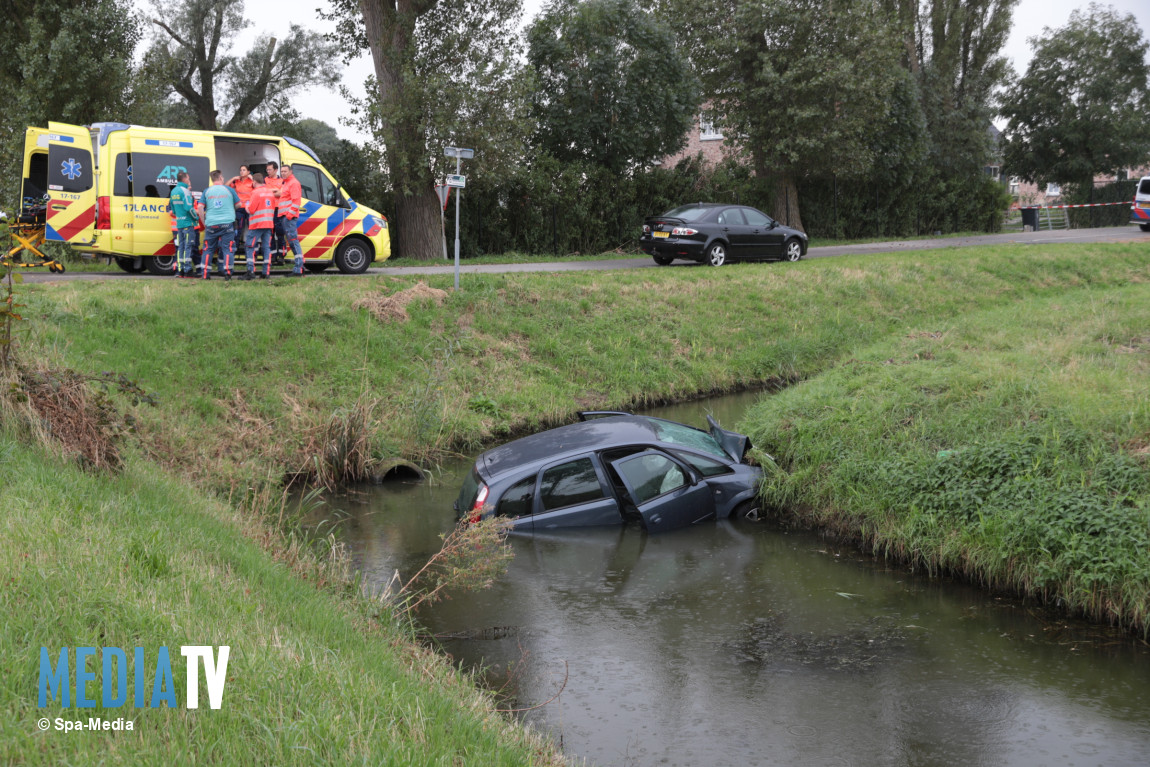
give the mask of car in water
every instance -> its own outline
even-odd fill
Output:
[[[732,260],[777,260],[798,261],[807,253],[809,238],[805,233],[781,224],[759,210],[747,206],[706,203],[695,203],[674,208],[659,216],[648,217],[644,223],[639,243],[642,251],[650,255],[658,265],[669,265],[677,258],[721,266]]]
[[[508,518],[512,530],[527,531],[640,523],[648,532],[661,532],[711,520],[758,516],[757,489],[763,470],[747,461],[751,443],[747,436],[723,429],[708,415],[708,431],[664,419],[613,411],[582,411],[579,422],[537,433],[488,450],[479,456],[465,480],[454,506],[457,516],[473,522],[494,516]]]

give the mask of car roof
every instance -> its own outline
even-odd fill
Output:
[[[657,442],[657,433],[651,420],[642,416],[611,416],[583,421],[530,435],[484,452],[477,461],[481,468],[493,480],[510,471],[523,469],[561,459],[569,455],[618,446]]]

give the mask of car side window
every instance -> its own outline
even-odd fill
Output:
[[[306,166],[297,164],[292,167],[293,173],[300,184],[302,198],[308,200],[322,203],[319,180],[319,174],[316,169]]]
[[[652,453],[621,461],[617,465],[619,471],[633,489],[636,503],[640,504],[668,492],[681,488],[687,484],[687,478],[685,472],[669,458],[663,455]]]
[[[758,211],[752,209],[744,208],[742,212],[746,220],[748,225],[755,226],[768,226],[772,223],[772,219]]]
[[[322,189],[324,204],[335,207],[339,207],[344,204],[337,187],[324,174],[320,173],[320,181]]]
[[[605,497],[593,464],[590,458],[581,458],[573,461],[546,469],[543,473],[540,490],[540,495],[544,510],[552,510],[600,499]]]
[[[716,223],[720,224],[735,225],[746,225],[742,211],[736,208],[731,209],[727,209],[721,212],[716,219]]]
[[[497,506],[496,516],[515,518],[532,514],[536,479],[535,475],[532,476],[515,484],[504,493]]]
[[[732,469],[727,465],[719,461],[713,459],[676,450],[672,451],[674,455],[688,464],[703,476],[708,477],[732,473]]]

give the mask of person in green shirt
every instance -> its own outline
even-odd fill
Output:
[[[194,207],[194,200],[190,189],[189,174],[182,170],[177,176],[177,184],[172,190],[169,197],[169,207],[175,219],[177,234],[177,263],[180,277],[193,277],[192,251],[192,240],[199,237],[194,228],[198,222],[198,215]]]

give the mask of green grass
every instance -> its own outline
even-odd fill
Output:
[[[1082,285],[1119,286],[1145,270],[1147,252],[1136,244],[1053,248],[1008,247],[782,264],[744,264],[718,270],[669,270],[575,274],[467,275],[458,294],[450,292],[451,277],[278,280],[267,283],[152,281],[82,282],[22,288],[33,354],[86,372],[117,371],[159,395],[161,406],[138,413],[151,457],[226,487],[275,470],[305,470],[315,456],[316,438],[334,414],[366,402],[373,459],[397,455],[420,460],[444,451],[472,448],[503,435],[570,420],[579,407],[628,407],[814,375],[854,348],[880,340],[912,319],[945,318]],[[420,282],[448,291],[442,307],[427,299],[409,305],[409,322],[382,322],[354,303],[395,294]]]
[[[513,252],[486,255],[461,259],[461,265],[485,265],[550,263],[558,261],[580,261],[611,260],[623,258],[649,258],[645,254],[634,252],[609,251],[597,254],[532,254]],[[453,246],[449,245],[448,259],[438,259],[431,261],[418,260],[410,258],[392,258],[374,266],[402,267],[454,266]]]
[[[403,633],[369,604],[311,584],[326,572],[260,522],[218,498],[244,498],[250,486],[364,444],[369,463],[397,455],[424,459],[572,418],[578,408],[620,408],[767,383],[801,383],[764,400],[746,422],[756,442],[777,453],[788,473],[767,484],[767,498],[808,521],[828,525],[922,566],[957,570],[988,583],[1018,586],[1134,626],[1145,616],[1147,580],[1145,453],[1149,438],[1146,381],[1150,248],[1118,244],[979,248],[703,270],[465,276],[460,293],[411,303],[408,322],[382,322],[355,301],[390,296],[419,282],[412,276],[260,282],[111,281],[18,286],[18,301],[27,304],[18,350],[25,363],[127,374],[160,397],[158,407],[131,407],[139,425],[122,477],[92,476],[0,433],[0,566],[7,584],[0,592],[0,762],[217,763],[523,763],[537,753],[442,667],[408,645]],[[133,737],[35,732],[39,647],[185,645],[232,645],[224,711],[142,710]],[[449,276],[425,280],[432,287],[449,288]]]
[[[300,577],[283,556],[275,560],[249,538],[255,521],[134,459],[120,477],[93,476],[18,443],[0,434],[0,501],[0,567],[5,585],[0,591],[0,763],[34,765],[73,763],[136,764],[528,764],[540,747],[491,709],[473,687],[432,654],[413,647],[377,604],[339,596]],[[54,660],[61,646],[124,647],[131,666],[133,647],[143,647],[153,667],[158,647],[170,647],[178,708],[135,709],[132,697],[120,708],[62,709],[58,701],[37,708],[40,647],[48,647]],[[222,709],[210,710],[201,681],[199,710],[186,709],[183,645],[231,646]],[[90,717],[134,719],[133,733],[40,732],[35,722],[42,717],[85,721]],[[100,682],[89,686],[89,697],[100,699]]]
[[[951,571],[995,587],[1015,590],[1147,633],[1150,625],[1150,472],[1150,288],[1144,270],[1137,285],[1081,287],[942,318],[904,322],[873,344],[859,345],[848,359],[777,396],[761,401],[745,419],[754,443],[775,454],[787,472],[771,475],[763,492],[768,503],[806,522],[835,529],[876,549],[932,571]]]

